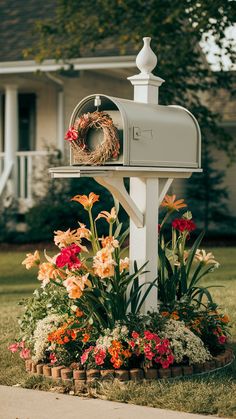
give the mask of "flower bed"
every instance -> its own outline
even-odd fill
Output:
[[[186,208],[185,200],[176,200],[175,196],[166,196],[162,204],[164,215],[160,225],[159,258],[159,276],[144,288],[140,281],[146,265],[139,267],[135,262],[130,273],[129,258],[122,256],[125,251],[124,246],[128,231],[123,231],[122,226],[119,222],[116,207],[93,216],[94,205],[100,198],[92,192],[89,196],[77,195],[72,200],[82,205],[88,214],[89,228],[79,223],[79,227],[75,230],[55,231],[54,244],[59,248],[57,254],[51,258],[44,251],[45,261],[42,261],[38,251],[28,255],[23,262],[27,269],[37,267],[41,288],[36,290],[26,304],[24,313],[20,321],[20,335],[18,340],[8,347],[13,352],[18,352],[21,358],[27,360],[27,368],[33,373],[68,380],[75,380],[75,386],[99,378],[116,377],[124,381],[129,380],[167,378],[211,371],[224,366],[232,361],[232,351],[226,347],[229,335],[229,320],[228,315],[219,311],[211,296],[209,289],[200,285],[199,281],[219,266],[213,255],[199,248],[203,235],[201,233],[192,244],[190,234],[197,228],[189,211],[184,212],[180,218],[174,218],[175,213]],[[158,288],[159,310],[142,314],[142,307],[152,287]],[[102,219],[108,224],[108,236],[99,238],[97,234],[97,224]]]

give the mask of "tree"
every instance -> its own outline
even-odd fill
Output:
[[[231,235],[235,233],[236,223],[236,219],[231,215],[227,204],[228,198],[228,191],[223,183],[225,174],[223,170],[218,170],[214,165],[215,161],[208,146],[204,147],[202,159],[203,171],[201,174],[193,174],[191,178],[188,180],[186,194],[191,204],[191,208],[193,211],[193,216],[199,229],[204,229],[206,236],[213,233],[224,236],[230,228]]]
[[[36,59],[41,60],[48,58],[61,59],[65,61],[82,56],[97,53],[103,49],[114,52],[114,46],[119,48],[120,53],[137,52],[140,48],[142,36],[152,36],[152,46],[158,57],[158,75],[167,80],[160,90],[160,103],[165,104],[173,103],[187,107],[197,116],[204,135],[206,129],[214,132],[210,142],[218,148],[225,150],[232,159],[235,149],[232,139],[216,127],[215,120],[220,117],[214,114],[202,101],[202,93],[210,91],[212,95],[221,87],[231,90],[234,80],[234,73],[221,71],[213,73],[210,69],[199,45],[202,39],[213,35],[218,46],[225,49],[224,40],[224,31],[236,21],[236,13],[235,2],[230,0],[200,0],[95,0],[57,0],[57,5],[54,16],[50,19],[36,22],[37,41],[32,50]],[[227,54],[233,63],[236,53],[230,41],[227,46]]]

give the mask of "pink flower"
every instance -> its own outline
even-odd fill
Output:
[[[129,341],[129,344],[132,349],[135,347],[135,342],[133,341]]]
[[[145,332],[144,330],[144,335],[145,339],[152,340],[154,335],[154,334],[147,330]]]
[[[133,331],[131,336],[132,336],[133,339],[138,339],[139,338],[139,334],[137,332]]]
[[[221,344],[223,344],[227,341],[227,337],[224,335],[222,335],[218,337],[218,342]]]
[[[70,127],[68,131],[67,131],[64,139],[68,141],[74,141],[78,139],[78,133],[76,129],[72,126],[73,127]]]
[[[85,350],[80,359],[81,359],[81,363],[82,365],[85,364],[86,360],[87,361],[89,354],[93,349],[95,347],[91,346],[89,348]]]
[[[104,363],[104,362],[106,355],[106,351],[102,349],[100,349],[98,353],[95,354],[95,361],[97,365],[103,365]]]
[[[29,359],[30,357],[30,350],[26,348],[23,348],[20,353],[20,357],[23,359]]]
[[[161,361],[162,368],[168,368],[170,364],[168,360],[161,360],[160,363]]]
[[[145,356],[148,360],[152,360],[155,354],[152,352],[151,347],[148,343],[146,346],[145,344],[144,351]]]
[[[17,352],[19,348],[19,343],[14,343],[8,346],[8,350],[9,350],[13,353]]]
[[[57,361],[57,359],[54,353],[50,353],[49,360],[50,358],[50,363],[53,364],[55,364]]]
[[[82,265],[80,260],[77,256],[78,253],[80,253],[81,249],[78,245],[74,244],[73,244],[69,246],[61,249],[61,253],[57,256],[56,261],[56,266],[60,268],[62,268],[67,265],[69,269],[79,269]]]

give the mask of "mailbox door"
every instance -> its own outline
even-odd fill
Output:
[[[129,108],[128,116],[129,126],[129,143],[130,147],[129,154],[129,164],[136,166],[184,167],[190,167],[195,168],[199,167],[199,132],[190,113],[178,107],[154,106],[148,106],[146,112],[140,112],[144,109],[142,105],[140,107],[135,104]]]

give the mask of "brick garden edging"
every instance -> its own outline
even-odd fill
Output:
[[[55,380],[61,380],[66,383],[74,385],[76,392],[83,388],[85,384],[98,380],[110,380],[115,378],[121,381],[139,381],[143,379],[153,379],[176,378],[213,372],[231,364],[234,359],[233,349],[227,348],[225,352],[202,364],[198,364],[191,366],[183,365],[175,366],[165,369],[161,368],[157,369],[146,369],[136,368],[128,370],[121,369],[117,370],[113,369],[105,370],[94,369],[82,370],[61,366],[55,366],[48,364],[35,364],[30,359],[25,361],[26,367],[26,371],[32,374],[46,377]]]

